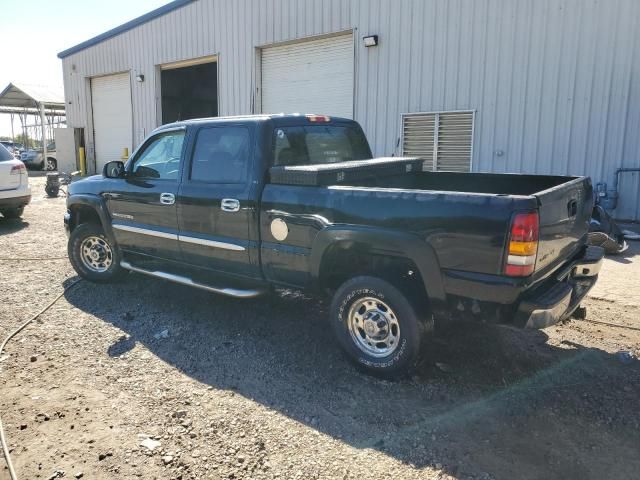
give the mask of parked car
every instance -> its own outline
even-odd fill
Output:
[[[6,219],[12,219],[19,218],[23,213],[25,207],[30,201],[31,197],[31,193],[28,181],[28,175],[24,164],[19,160],[15,159],[13,155],[2,145],[0,145],[0,212]]]
[[[125,164],[118,161],[106,163],[103,173],[71,184],[64,221],[69,234],[68,255],[78,275],[94,282],[115,280],[125,269],[238,298],[256,297],[273,286],[293,287],[332,295],[329,320],[340,344],[351,360],[368,371],[388,378],[404,374],[417,360],[422,338],[430,333],[433,323],[464,317],[522,327],[544,328],[570,316],[596,281],[604,251],[585,245],[592,205],[591,179],[582,177],[465,173],[438,173],[422,171],[422,160],[402,158],[374,159],[362,128],[354,121],[323,116],[278,115],[193,120],[162,126],[151,134]]]
[[[47,159],[46,164],[43,159],[43,149],[30,149],[22,152],[19,159],[24,162],[29,167],[36,168],[41,170],[54,171],[57,169],[57,165],[56,148],[55,143],[52,143],[47,146]]]
[[[7,148],[14,156],[14,157],[19,158],[21,153],[24,149],[24,145],[23,144],[11,141],[6,141],[2,140],[4,141],[0,141],[0,145],[1,144]]]

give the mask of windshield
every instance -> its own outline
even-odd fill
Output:
[[[7,150],[5,146],[0,144],[0,161],[4,161],[13,160],[14,158],[12,154]]]
[[[358,128],[354,126],[315,125],[311,126],[280,127],[274,130],[274,166],[285,166],[315,164],[327,164],[347,161],[371,159],[372,155],[364,133]]]

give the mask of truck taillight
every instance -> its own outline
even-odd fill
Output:
[[[15,175],[26,173],[26,169],[25,165],[21,163],[21,164],[13,166],[11,169],[10,174]]]
[[[534,271],[537,255],[539,235],[539,217],[537,212],[518,213],[512,219],[509,241],[507,248],[507,259],[504,270],[505,275],[515,277],[525,277],[531,275]]]
[[[331,118],[329,116],[323,115],[306,115],[306,118],[311,122],[330,122]]]

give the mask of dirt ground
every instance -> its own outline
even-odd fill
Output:
[[[358,373],[341,354],[326,323],[327,304],[289,291],[250,301],[233,300],[131,273],[120,285],[96,285],[83,281],[71,289],[45,314],[10,343],[0,362],[0,411],[20,479],[82,478],[87,479],[380,479],[542,479],[637,479],[640,465],[640,361],[617,354],[627,350],[640,357],[640,246],[637,241],[625,255],[607,260],[598,285],[586,303],[590,322],[575,320],[538,332],[476,325],[439,330],[415,377],[401,382],[385,382]],[[0,338],[43,307],[77,278],[66,258],[66,238],[62,225],[64,198],[46,199],[43,195],[43,177],[32,179],[34,198],[21,221],[0,220]],[[0,480],[9,478],[0,457]]]

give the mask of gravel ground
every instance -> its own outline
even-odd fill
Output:
[[[631,298],[640,291],[640,249],[637,242],[623,257],[607,261],[597,294],[586,301],[589,322],[574,320],[541,332],[475,325],[440,329],[414,378],[393,384],[357,373],[340,353],[326,324],[327,304],[285,290],[266,298],[248,301],[230,299],[133,274],[117,285],[98,285],[82,281],[8,345],[5,356],[0,359],[0,409],[16,467],[22,479],[84,478],[89,479],[244,479],[265,478],[299,479],[457,478],[464,479],[637,478],[640,467],[640,362],[617,354],[621,350],[640,356],[639,303],[620,301],[619,279]],[[34,199],[21,222],[0,220],[0,338],[39,310],[77,279],[67,260],[62,218],[65,199],[47,199],[42,195],[44,178],[33,178]],[[0,480],[9,478],[0,459]],[[47,258],[40,261],[14,261],[19,258]]]

